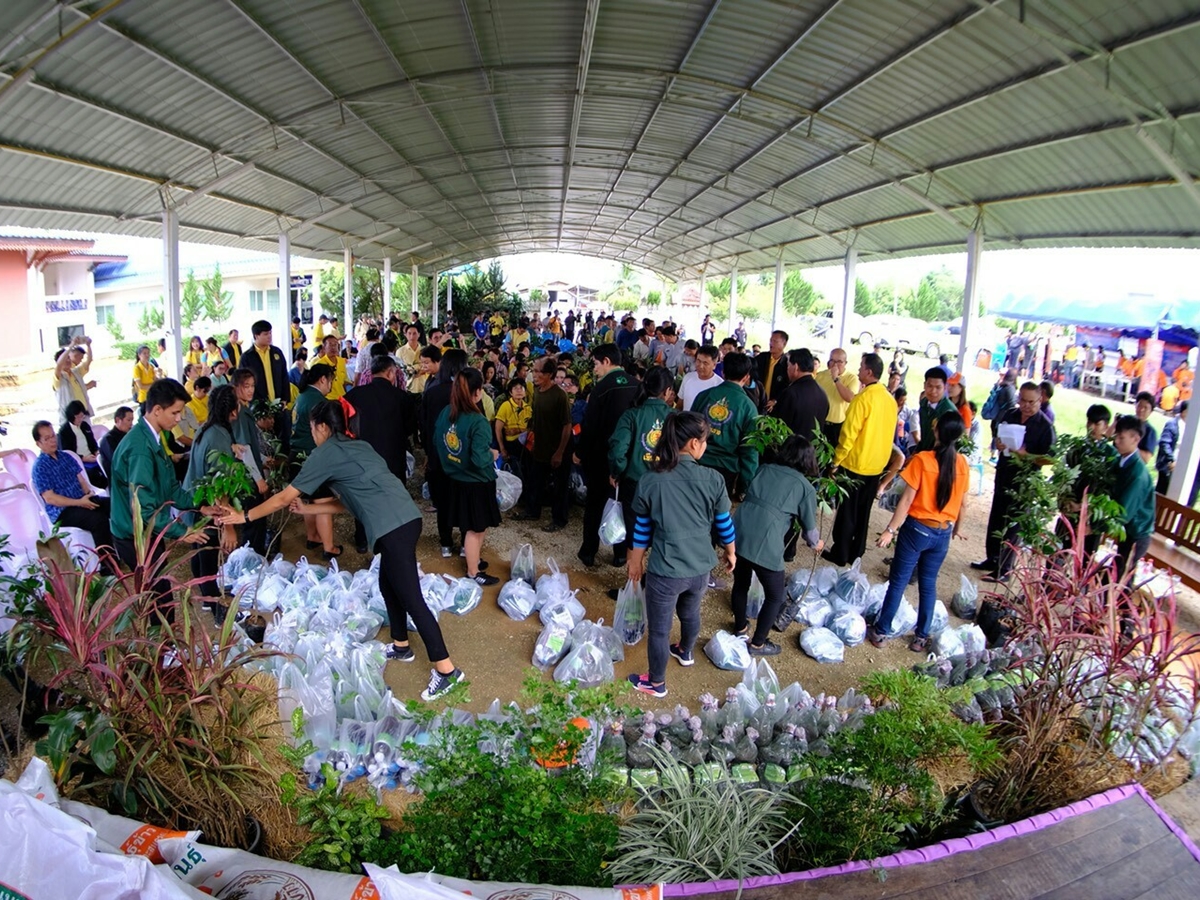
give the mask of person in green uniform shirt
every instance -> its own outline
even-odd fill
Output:
[[[753,478],[758,466],[758,452],[745,444],[742,439],[752,427],[758,413],[757,408],[744,389],[751,373],[751,360],[743,353],[732,353],[723,360],[723,383],[699,393],[691,409],[707,418],[710,434],[704,458],[700,460],[702,465],[715,469],[722,474],[730,497],[736,497]]]
[[[244,448],[233,443],[233,422],[238,414],[238,401],[233,388],[226,385],[214,389],[208,397],[208,417],[196,433],[182,486],[185,493],[193,495],[197,484],[211,472],[222,455],[238,458]],[[191,558],[191,567],[194,578],[200,579],[199,592],[211,605],[218,624],[224,621],[225,607],[217,602],[222,597],[217,581],[219,558],[218,547],[228,554],[238,545],[234,526],[221,526],[219,535],[210,533],[204,546]],[[195,513],[187,513],[188,524],[197,525]]]
[[[120,443],[114,453],[110,483],[110,525],[118,558],[132,570],[140,563],[134,540],[133,499],[136,494],[141,522],[150,532],[147,536],[148,558],[144,561],[149,565],[166,552],[168,540],[194,545],[204,544],[208,538],[203,530],[190,531],[182,520],[172,518],[169,507],[187,511],[196,507],[191,495],[184,491],[176,477],[173,464],[163,450],[160,436],[178,425],[184,408],[190,397],[184,387],[173,379],[161,379],[148,387],[143,416]],[[162,601],[169,600],[171,590],[168,582],[159,579],[152,588]],[[201,511],[206,516],[220,511],[216,508],[202,506]]]
[[[386,604],[392,640],[385,653],[388,659],[410,662],[415,659],[405,623],[410,615],[434,666],[428,686],[421,695],[426,702],[445,693],[464,678],[462,671],[453,664],[436,620],[424,601],[418,580],[416,550],[423,519],[403,483],[389,470],[385,461],[369,444],[346,437],[347,416],[339,402],[323,401],[315,406],[309,418],[315,447],[290,485],[259,505],[242,513],[226,510],[218,521],[223,525],[253,522],[286,507],[303,516],[350,512],[364,525],[369,548],[380,555],[379,585]],[[326,485],[337,498],[330,502],[304,503],[302,495],[316,495]]]
[[[781,647],[769,639],[769,632],[786,602],[785,543],[794,518],[799,518],[805,543],[819,553],[823,548],[816,517],[816,493],[811,481],[819,475],[815,453],[809,440],[794,434],[769,455],[759,469],[733,519],[738,541],[738,555],[731,596],[735,635],[748,638],[750,654],[758,656],[778,655]],[[764,602],[751,637],[747,615],[747,598],[753,575],[757,575],[764,592]]]
[[[496,493],[496,475],[495,460],[499,453],[491,448],[491,429],[479,406],[483,391],[483,377],[475,368],[464,368],[456,377],[452,387],[449,406],[442,410],[436,422],[433,440],[443,471],[454,484],[447,499],[451,504],[451,520],[462,532],[467,566],[467,576],[483,586],[497,584],[499,579],[484,572],[480,556],[486,529],[502,523]]]
[[[639,481],[650,470],[666,418],[672,413],[675,400],[674,376],[662,366],[654,366],[647,371],[642,379],[634,406],[622,413],[608,442],[608,459],[610,474],[610,483],[618,489],[617,499],[621,503],[627,536],[621,547],[614,547],[614,559],[626,559],[632,543],[635,520],[633,501]]]
[[[1135,568],[1138,562],[1147,552],[1155,527],[1156,497],[1154,479],[1139,452],[1139,445],[1144,435],[1145,423],[1135,416],[1123,415],[1116,418],[1113,441],[1119,459],[1115,463],[1115,476],[1112,496],[1123,508],[1124,539],[1118,542],[1115,563],[1118,580],[1122,578],[1127,570]]]
[[[235,442],[249,449],[248,463],[258,494],[243,501],[243,505],[254,505],[267,495],[269,489],[263,473],[266,471],[266,461],[263,456],[259,425],[250,412],[249,404],[255,399],[256,375],[245,367],[232,370],[230,380],[239,402],[239,416],[234,420],[233,433]],[[261,555],[266,555],[266,522],[262,519],[254,528],[242,528],[242,539]]]
[[[924,388],[919,404],[920,438],[910,452],[914,453],[933,450],[936,440],[934,423],[947,413],[959,411],[947,395],[947,377],[944,369],[939,366],[935,366],[928,369],[925,374]]]
[[[708,424],[704,416],[690,411],[671,414],[664,422],[651,471],[641,477],[633,503],[636,517],[633,544],[627,559],[628,578],[636,582],[645,575],[648,636],[647,647],[649,672],[628,676],[635,689],[659,698],[666,696],[665,674],[668,654],[686,667],[694,664],[693,648],[700,631],[700,606],[714,561],[709,532],[714,529],[724,547],[728,571],[736,570],[735,531],[729,512],[731,504],[722,479],[715,470],[698,464],[707,446]],[[677,612],[681,627],[679,643],[669,644],[672,621]],[[651,550],[648,564],[645,551]]]
[[[334,375],[334,369],[325,363],[317,363],[305,370],[301,383],[301,391],[295,404],[292,434],[292,449],[294,453],[308,455],[315,450],[310,421],[311,411],[323,400],[330,389]],[[333,515],[317,515],[305,518],[306,538],[306,549],[322,548],[324,559],[330,560],[340,555],[342,548],[333,543]],[[300,466],[293,461],[293,478]]]

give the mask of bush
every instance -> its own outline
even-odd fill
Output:
[[[136,359],[136,353],[138,348],[142,346],[148,346],[153,350],[157,340],[153,338],[140,338],[132,341],[116,340],[113,345],[117,353],[119,359],[132,361]]]

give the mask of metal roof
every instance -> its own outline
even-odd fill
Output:
[[[1200,2],[1191,0],[420,0],[10,0],[0,5],[0,224],[157,236],[164,203],[178,208],[181,239],[266,249],[285,230],[296,252],[333,259],[349,246],[362,262],[419,263],[426,272],[500,254],[547,249],[618,259],[680,278],[727,272],[737,259],[742,271],[839,261],[852,246],[862,259],[963,249],[969,229],[982,227],[989,247],[1200,245]]]

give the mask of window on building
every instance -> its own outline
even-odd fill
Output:
[[[264,311],[264,306],[265,292],[260,290],[249,290],[249,307],[251,311]]]
[[[96,324],[100,326],[104,326],[115,320],[115,305],[98,305],[95,307],[96,317]]]
[[[267,309],[271,311],[278,311],[280,307],[280,297],[278,289],[266,291],[266,301]]]

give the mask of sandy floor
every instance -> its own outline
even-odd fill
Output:
[[[496,605],[500,585],[485,589],[483,603],[466,617],[443,614],[440,621],[452,657],[471,679],[470,709],[483,710],[495,697],[505,701],[518,697],[522,683],[531,668],[531,656],[541,625],[536,615],[522,622],[511,621]],[[507,581],[511,549],[524,541],[533,545],[539,575],[546,570],[546,557],[553,557],[567,574],[590,618],[610,621],[614,605],[606,591],[624,585],[625,573],[609,565],[610,552],[602,547],[596,568],[586,570],[576,557],[580,539],[582,510],[574,508],[570,527],[558,534],[544,534],[538,524],[508,520],[487,535],[483,555],[491,564],[490,572]],[[783,635],[774,635],[784,652],[770,660],[782,683],[798,681],[810,692],[843,692],[872,670],[908,666],[919,660],[903,640],[895,640],[879,650],[866,643],[848,650],[842,664],[818,664],[798,648],[800,626],[794,625]],[[684,704],[692,707],[705,690],[722,697],[725,689],[738,683],[741,674],[716,669],[702,653],[702,646],[716,630],[732,625],[728,588],[709,592],[704,601],[701,636],[696,648],[696,665],[687,669],[670,660],[667,681],[670,696],[661,702],[640,694],[636,700],[644,706]],[[982,496],[976,494],[978,475],[973,471],[967,514],[969,540],[953,542],[939,580],[939,597],[948,604],[964,573],[977,575],[967,564],[984,556],[983,540],[990,503],[993,471],[988,467]],[[429,668],[418,637],[412,636],[418,660],[413,664],[389,663],[385,678],[399,698],[413,698],[424,688]],[[433,513],[428,512],[418,554],[424,571],[465,575],[465,559],[442,560],[438,550]],[[1190,630],[1200,630],[1200,597],[1185,589],[1180,597],[1181,624]],[[616,664],[617,678],[646,670],[645,642],[627,649],[626,661]],[[338,539],[346,548],[344,568],[357,569],[370,563],[355,553],[347,519],[338,518]],[[892,552],[870,548],[862,565],[873,584],[888,579],[883,559]],[[879,534],[891,514],[876,508],[872,516],[871,535]],[[788,572],[812,566],[813,554],[803,547]],[[290,528],[284,550],[292,560],[299,556],[296,528]],[[916,586],[905,595],[916,605]],[[379,639],[389,639],[385,628]],[[832,522],[825,522],[826,537]]]

